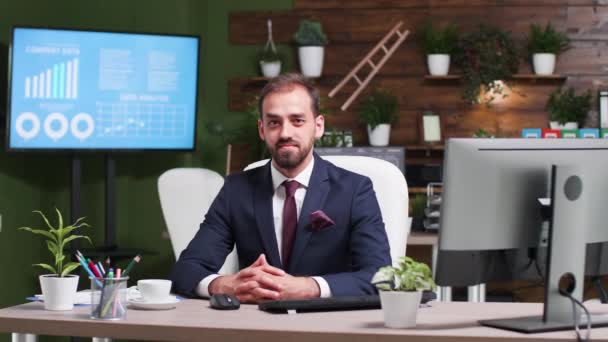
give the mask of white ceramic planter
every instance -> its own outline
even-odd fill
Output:
[[[552,129],[556,129],[560,130],[565,129],[578,129],[578,123],[576,122],[568,122],[564,124],[563,125],[556,121],[550,121],[550,128]]]
[[[388,146],[389,142],[391,125],[389,124],[379,124],[373,130],[368,124],[367,128],[370,146]]]
[[[533,55],[533,64],[534,70],[536,75],[549,75],[553,74],[555,68],[556,56],[555,54],[547,53],[538,53]]]
[[[323,64],[324,56],[324,46],[303,46],[298,48],[298,53],[301,71],[304,76],[309,77],[320,77],[322,73]]]
[[[262,76],[272,78],[270,77],[275,77],[279,75],[281,70],[281,61],[275,61],[271,62],[259,61],[262,73]]]
[[[73,310],[74,300],[76,294],[79,277],[75,275],[70,275],[60,278],[53,274],[48,274],[39,276],[42,293],[44,297],[44,306],[46,310]]]
[[[430,75],[437,76],[443,76],[447,75],[449,71],[450,59],[450,55],[446,54],[428,54],[427,57],[427,63],[429,70]]]
[[[419,304],[421,303],[422,291],[413,291],[409,292],[399,291],[380,291],[380,297],[382,309],[384,317],[384,323],[386,327],[393,328],[412,328],[416,326],[416,321]]]

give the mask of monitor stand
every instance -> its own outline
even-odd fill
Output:
[[[479,321],[481,325],[527,333],[534,333],[561,330],[569,330],[574,329],[574,314],[579,316],[579,327],[584,328],[587,324],[587,318],[577,305],[573,308],[572,300],[561,294],[559,289],[568,291],[566,278],[570,277],[573,281],[570,295],[582,303],[583,294],[586,241],[585,227],[580,226],[584,221],[586,202],[588,198],[585,193],[584,177],[579,166],[554,166],[552,168],[551,191],[551,207],[552,217],[549,228],[549,240],[547,256],[544,311],[542,316],[521,317],[505,319],[483,320]],[[592,327],[608,326],[608,315],[592,315],[591,319]]]
[[[99,259],[105,259],[108,257],[115,261],[132,258],[139,254],[156,254],[155,252],[138,249],[129,249],[119,248],[116,242],[116,231],[115,176],[116,172],[115,161],[110,154],[105,154],[105,223],[104,240],[102,245],[94,248],[86,248],[80,243],[76,244],[76,240],[71,246],[72,250],[78,249],[87,257]],[[71,222],[75,222],[81,216],[81,160],[77,155],[72,155],[71,182]]]

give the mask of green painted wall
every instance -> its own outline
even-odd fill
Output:
[[[228,16],[231,11],[291,9],[292,0],[227,1],[207,0],[62,0],[58,1],[38,0],[0,1],[0,69],[5,65],[11,26],[19,25],[193,34],[202,36],[199,76],[197,151],[193,153],[126,153],[115,155],[117,170],[117,236],[119,246],[127,248],[142,248],[157,251],[158,255],[145,257],[132,274],[133,281],[145,277],[165,277],[174,261],[170,241],[163,237],[165,227],[158,198],[156,184],[158,176],[165,170],[179,166],[208,167],[224,175],[225,159],[225,146],[219,138],[207,134],[204,127],[210,120],[225,122],[243,114],[227,111],[227,83],[230,78],[257,75],[257,70],[253,58],[258,48],[250,46],[231,46],[228,42]],[[9,153],[4,151],[4,133],[0,145],[0,213],[2,220],[0,241],[0,308],[21,303],[26,296],[39,292],[37,277],[40,273],[30,264],[49,260],[45,246],[40,238],[15,229],[21,225],[40,226],[41,221],[30,211],[37,208],[49,213],[55,205],[67,215],[69,207],[70,156],[58,154]],[[104,156],[95,154],[81,155],[83,173],[82,196],[82,213],[93,227],[90,234],[94,242],[102,243],[104,222]],[[0,84],[6,84],[6,70],[0,72]],[[0,341],[9,341],[9,334],[0,334]],[[0,120],[4,120],[4,110],[0,108]],[[87,285],[81,280],[81,288]]]

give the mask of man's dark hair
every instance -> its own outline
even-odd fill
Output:
[[[263,117],[263,113],[262,109],[264,100],[269,94],[293,89],[294,87],[299,86],[303,87],[307,92],[311,100],[311,109],[315,117],[320,114],[320,101],[319,92],[307,78],[301,74],[297,73],[285,73],[273,78],[265,85],[260,94],[258,100],[258,109],[261,120]]]

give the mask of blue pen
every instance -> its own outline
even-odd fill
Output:
[[[89,275],[91,278],[95,279],[99,287],[103,286],[102,285],[101,282],[99,282],[93,273],[86,264],[83,260],[83,258],[82,258],[77,255],[76,257],[82,266]]]

